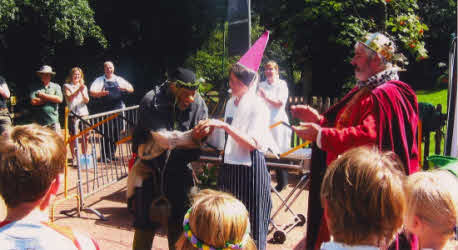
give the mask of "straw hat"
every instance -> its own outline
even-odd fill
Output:
[[[40,69],[41,70],[36,71],[37,74],[49,74],[54,75],[57,73],[53,72],[52,67],[47,65],[43,65]]]

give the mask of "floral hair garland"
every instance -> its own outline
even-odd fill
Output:
[[[210,246],[203,242],[193,235],[189,223],[189,219],[192,208],[190,208],[187,212],[184,217],[183,224],[184,234],[185,236],[192,245],[200,250],[239,250],[243,249],[244,246],[249,238],[250,234],[250,223],[248,223],[245,233],[241,242],[238,243],[226,242],[224,248],[217,248]]]

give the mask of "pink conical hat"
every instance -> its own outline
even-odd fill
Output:
[[[258,71],[263,55],[265,49],[269,38],[269,31],[265,31],[261,36],[249,49],[242,57],[239,61],[238,63],[256,72]]]

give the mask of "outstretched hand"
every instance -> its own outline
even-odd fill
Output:
[[[300,126],[294,126],[292,127],[293,129],[300,138],[314,142],[316,141],[318,133],[321,128],[320,126],[314,123],[301,123]]]
[[[307,105],[294,105],[292,106],[291,107],[291,112],[293,117],[297,117],[298,118],[302,121],[304,122],[317,123],[321,120],[321,116],[317,110]]]
[[[208,122],[208,120],[201,120],[203,121],[199,121],[199,122],[192,130],[192,137],[195,141],[196,140],[200,141],[211,133],[213,129],[205,124],[209,123]]]

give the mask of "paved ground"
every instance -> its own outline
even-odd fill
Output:
[[[116,183],[108,186],[101,191],[90,196],[85,199],[85,208],[81,213],[79,218],[75,213],[73,217],[69,217],[60,213],[62,211],[74,209],[77,203],[75,199],[64,200],[63,188],[57,198],[59,201],[56,207],[55,218],[55,223],[61,225],[66,225],[90,233],[99,243],[102,249],[130,249],[133,237],[133,229],[131,223],[132,219],[126,208],[125,196],[126,188],[126,177]],[[305,249],[304,238],[306,230],[306,225],[293,227],[291,231],[286,234],[286,241],[281,244],[274,242],[273,237],[276,230],[272,230],[268,237],[269,241],[268,245],[268,249]],[[301,193],[297,199],[291,207],[294,213],[306,215],[308,192],[306,191]],[[76,188],[77,172],[75,168],[69,168],[68,198],[76,193]],[[278,214],[274,220],[278,224],[284,225],[293,223],[293,215],[289,212],[282,209]],[[301,175],[297,173],[291,173],[288,187],[279,194],[284,198],[287,196],[299,180]],[[153,249],[168,249],[167,244],[167,240],[164,235],[160,235],[154,240]],[[272,214],[276,212],[281,202],[279,198],[272,192],[273,202],[273,209]],[[102,220],[88,208],[95,209],[102,214],[107,220]],[[4,214],[4,209],[0,206],[0,221]],[[81,173],[89,173],[85,176],[91,176],[92,170],[86,170]],[[103,167],[109,169],[108,165]]]

